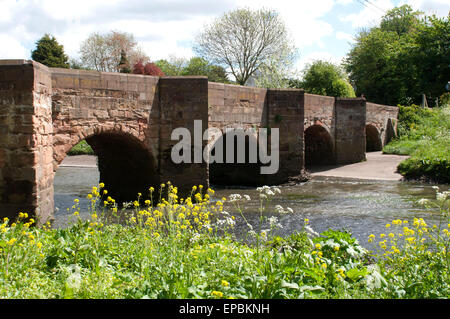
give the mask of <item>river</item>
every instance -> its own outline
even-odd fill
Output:
[[[439,216],[436,210],[423,208],[416,203],[420,198],[435,199],[435,191],[430,184],[414,182],[371,180],[365,180],[350,178],[319,176],[314,176],[307,182],[291,186],[280,186],[281,193],[273,198],[266,212],[268,216],[277,216],[283,228],[277,230],[277,234],[284,235],[289,234],[301,229],[305,218],[309,219],[311,227],[318,232],[331,228],[337,230],[345,229],[351,232],[363,246],[368,247],[367,239],[370,234],[378,235],[386,232],[385,225],[395,219],[399,219],[412,221],[413,217],[422,218],[429,223],[437,223]],[[75,197],[80,199],[80,207],[87,207],[88,203],[86,197],[92,187],[98,184],[99,174],[96,167],[60,167],[56,174],[54,183],[55,191],[55,205],[57,209],[55,216],[54,227],[66,227],[72,214],[66,210],[73,205]],[[232,187],[222,188],[211,186],[216,190],[215,197],[219,199],[237,193],[250,196],[251,200],[246,203],[246,218],[253,224],[257,223],[259,203],[258,194],[255,188]],[[274,205],[293,208],[293,214],[276,215]],[[238,232],[245,228],[242,219],[238,218]],[[88,210],[82,210],[80,214],[82,218],[88,218]],[[224,208],[231,213],[235,212],[229,203]],[[443,190],[449,189],[449,185],[437,185]]]

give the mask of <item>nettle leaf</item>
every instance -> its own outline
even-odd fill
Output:
[[[325,288],[322,287],[317,285],[315,286],[310,286],[306,285],[299,288],[301,292],[308,291],[310,291],[312,293],[319,293],[325,289]]]
[[[282,288],[299,289],[300,287],[295,283],[291,283],[283,281],[281,285]]]
[[[364,277],[368,274],[368,272],[366,268],[359,269],[357,268],[353,268],[346,272],[346,276],[351,280],[353,281],[357,281]]]

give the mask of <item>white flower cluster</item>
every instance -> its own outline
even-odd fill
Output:
[[[282,224],[280,223],[279,222],[277,217],[276,216],[272,216],[267,219],[269,223],[271,229],[279,228],[283,228]]]
[[[250,201],[251,199],[249,195],[245,195],[241,196],[240,194],[231,194],[229,197],[229,202],[238,202],[242,200],[243,199],[247,200],[245,201]]]
[[[319,233],[318,233],[311,228],[310,226],[306,225],[305,228],[308,237],[318,237],[319,235]]]
[[[229,197],[229,201],[232,202],[236,202],[241,200],[242,198],[243,197],[239,194],[231,194]]]
[[[275,195],[276,194],[280,194],[281,192],[281,190],[277,187],[261,186],[263,187],[258,187],[256,190],[260,193],[260,197],[261,199],[265,199]]]
[[[440,190],[438,186],[432,186],[432,187],[436,192],[436,200],[440,203],[438,204],[442,205],[448,200],[446,199],[450,199],[450,189],[446,191],[440,192]],[[433,206],[433,204],[430,200],[423,198],[418,201],[419,206],[420,205],[425,206]]]
[[[235,223],[235,222],[232,218],[228,217],[223,218],[225,219],[221,219],[217,220],[217,225],[220,226],[225,226],[234,227]]]
[[[281,205],[276,205],[275,207],[275,211],[279,214],[286,214],[290,213],[291,214],[293,213],[293,209],[289,207],[288,206],[285,210]]]

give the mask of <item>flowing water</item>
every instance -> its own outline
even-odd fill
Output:
[[[313,177],[310,181],[292,186],[280,186],[281,193],[274,197],[268,206],[264,214],[271,216],[277,216],[283,228],[276,230],[279,235],[289,234],[302,229],[305,218],[309,219],[310,224],[315,231],[320,232],[331,228],[337,230],[345,229],[351,232],[363,246],[368,246],[367,239],[370,234],[378,235],[387,231],[385,225],[395,219],[399,219],[412,221],[413,217],[422,218],[429,223],[437,223],[439,216],[436,210],[423,208],[416,203],[420,198],[435,199],[435,191],[430,184],[412,182],[364,180],[324,177]],[[54,227],[66,227],[73,212],[66,211],[74,204],[74,198],[79,198],[81,208],[87,207],[88,202],[86,198],[92,187],[98,184],[99,176],[97,168],[66,167],[60,167],[57,172],[54,183],[55,191],[55,205],[58,209],[55,213]],[[244,207],[246,219],[253,225],[257,225],[259,217],[259,194],[256,188],[233,187],[221,188],[212,186],[215,190],[215,197],[219,199],[234,194],[249,195],[251,200],[246,202]],[[237,232],[243,232],[247,228],[231,204],[227,204],[223,207],[229,212],[237,216]],[[279,215],[275,212],[274,205],[293,208],[294,213]],[[89,217],[87,210],[80,212],[81,218]],[[441,190],[447,190],[450,185],[438,185]],[[268,228],[266,223],[262,228]]]

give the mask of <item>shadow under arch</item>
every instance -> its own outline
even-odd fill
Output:
[[[137,138],[131,134],[118,131],[103,131],[89,136],[84,139],[91,147],[97,157],[97,161],[99,173],[99,182],[104,183],[109,196],[113,198],[119,203],[128,202],[136,200],[139,192],[143,198],[148,198],[149,191],[149,187],[152,186],[158,189],[159,183],[159,178],[157,172],[156,162],[151,152],[145,144]]]
[[[261,167],[266,166],[259,161],[259,146],[256,134],[250,134],[242,129],[237,129],[234,133],[224,132],[213,144],[209,152],[209,156],[223,158],[223,162],[215,162],[209,163],[209,180],[211,185],[228,186],[260,186],[265,184],[266,180],[265,175],[261,174]],[[232,154],[227,154],[227,138],[233,137],[231,146],[229,146],[228,152],[232,149]],[[237,143],[239,139],[244,142],[241,144]],[[238,162],[239,156],[241,162]]]
[[[316,124],[307,128],[304,133],[305,153],[305,166],[327,165],[334,164],[335,162],[332,143],[332,139],[330,134],[327,129],[320,125]]]
[[[380,135],[377,128],[374,125],[370,124],[366,124],[365,128],[366,140],[366,152],[381,151],[382,149],[382,143]]]

